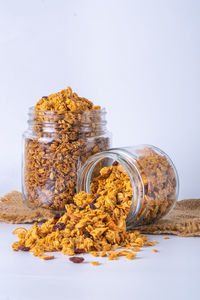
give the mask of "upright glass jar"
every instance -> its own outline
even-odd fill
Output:
[[[151,145],[139,145],[139,146],[119,148],[114,148],[91,156],[85,163],[79,173],[77,185],[77,192],[84,190],[88,193],[90,193],[90,183],[98,175],[101,168],[105,166],[115,165],[119,164],[122,172],[127,172],[131,182],[133,194],[132,203],[129,213],[126,220],[127,228],[130,228],[137,225],[148,224],[153,222],[161,218],[171,211],[177,201],[179,189],[179,181],[177,172],[175,167],[168,155],[161,150]]]
[[[23,147],[22,186],[23,198],[29,207],[42,207],[57,211],[64,210],[65,204],[73,202],[73,197],[76,191],[77,174],[83,163],[92,155],[98,152],[109,149],[111,144],[111,135],[106,128],[106,113],[105,109],[98,110],[78,111],[47,111],[35,110],[33,107],[29,109],[28,129],[23,136]]]

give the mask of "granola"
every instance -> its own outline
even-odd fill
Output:
[[[124,255],[128,259],[134,259],[136,256],[135,250],[139,250],[148,244],[147,236],[141,235],[139,231],[130,231],[126,229],[126,218],[129,211],[132,200],[132,188],[128,175],[120,170],[116,165],[108,167],[104,167],[101,171],[100,176],[95,179],[91,184],[91,194],[87,195],[84,191],[74,196],[74,203],[65,204],[66,212],[59,218],[53,218],[42,224],[41,226],[36,223],[27,231],[15,231],[18,235],[19,241],[15,242],[12,247],[16,251],[22,247],[29,247],[31,252],[36,256],[44,259],[45,252],[60,251],[66,255],[72,256],[71,261],[76,262],[81,261],[73,255],[85,253],[90,253],[94,256],[106,257],[110,260],[115,260]],[[122,248],[127,248],[131,249],[119,251],[115,249]],[[90,204],[94,204],[96,209],[92,208]]]
[[[73,197],[76,191],[76,184],[78,171],[87,158],[96,153],[110,148],[110,140],[105,130],[104,120],[105,112],[98,106],[94,106],[93,103],[85,98],[79,96],[69,88],[57,93],[42,97],[31,111],[29,122],[29,131],[25,133],[24,175],[24,182],[23,193],[27,204],[31,207],[37,206],[54,210],[59,210],[63,211],[66,203],[73,203]]]
[[[112,187],[112,183],[106,181],[107,178],[112,178],[111,169],[103,168],[101,171],[101,175],[95,179],[94,173],[98,167],[99,162],[102,162],[110,164],[121,172],[120,174],[126,174],[126,179],[124,180],[120,175],[115,179],[119,182],[123,181],[123,184],[127,186],[127,194],[129,198],[128,202],[126,202],[126,209],[127,217],[126,222],[127,228],[132,228],[133,226],[153,223],[167,214],[173,207],[176,202],[178,193],[178,178],[175,167],[167,155],[159,149],[153,146],[143,145],[139,146],[111,149],[95,155],[86,162],[79,177],[78,189],[88,189],[89,184],[91,183],[91,189],[95,197],[99,197],[98,188],[108,190],[110,195],[115,192]],[[87,197],[87,201],[91,208],[95,209],[96,204],[91,202],[91,195],[86,196],[82,195],[80,205],[83,197]],[[111,203],[110,207],[112,211],[112,199],[106,199],[108,208]],[[118,199],[122,199],[124,195],[120,193],[117,195]],[[117,158],[119,160],[112,163],[112,160]],[[118,209],[116,207],[114,213],[117,213]]]
[[[99,264],[99,262],[97,261],[93,261],[90,263],[94,266],[98,266]]]
[[[157,152],[152,149],[145,147],[139,154],[137,160],[134,161],[135,167],[136,165],[141,175],[144,187],[144,193],[141,197],[141,207],[136,219],[134,220],[135,224],[138,220],[138,225],[148,224],[158,220],[167,214],[171,209],[176,201],[177,185],[175,172],[171,164],[165,155],[158,154]]]

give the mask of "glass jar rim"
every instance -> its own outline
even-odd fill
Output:
[[[93,172],[96,165],[101,161],[106,158],[109,158],[113,160],[113,162],[116,161],[123,167],[128,175],[132,185],[133,191],[132,203],[128,214],[127,215],[126,220],[127,224],[127,228],[130,228],[129,227],[128,223],[132,223],[131,222],[137,215],[140,209],[141,205],[140,196],[141,198],[140,192],[141,191],[143,197],[144,191],[144,186],[143,181],[139,172],[136,165],[134,169],[127,158],[127,162],[120,154],[115,152],[117,150],[121,148],[110,148],[110,149],[95,154],[88,158],[88,160],[87,160],[79,171],[77,181],[77,192],[78,192],[82,191],[80,187],[85,184],[84,189],[88,193],[90,193],[90,186],[92,175]],[[142,182],[141,183],[141,188],[139,188],[139,185],[135,186],[135,182],[139,181]],[[87,173],[87,168],[88,166],[90,167]],[[84,171],[85,171],[87,175],[85,179],[85,175]],[[128,154],[128,151],[125,151],[126,154]],[[97,159],[94,162],[93,159]],[[90,166],[89,165],[91,162]]]
[[[92,110],[82,110],[84,111],[78,110],[73,110],[75,111],[67,110],[43,110],[35,109],[35,107],[34,106],[30,106],[28,110],[29,114],[31,115],[37,112],[40,113],[44,113],[46,115],[55,115],[59,114],[60,115],[69,113],[74,114],[79,114],[92,115],[105,114],[107,113],[105,108],[104,107],[100,109]]]
[[[27,122],[30,130],[34,130],[32,128],[36,125],[42,128],[43,132],[47,132],[51,133],[56,132],[56,133],[61,132],[66,129],[66,124],[70,125],[68,128],[72,128],[72,125],[76,124],[77,129],[79,125],[79,133],[87,134],[93,132],[101,132],[101,135],[108,131],[106,127],[107,123],[106,117],[107,113],[105,108],[97,110],[75,111],[67,111],[35,110],[35,106],[31,106],[28,111],[28,118]],[[68,131],[72,131],[71,129]]]

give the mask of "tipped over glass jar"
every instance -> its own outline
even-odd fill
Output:
[[[90,193],[91,182],[98,176],[102,167],[118,166],[122,172],[126,172],[128,174],[132,187],[132,200],[131,207],[126,220],[127,228],[131,228],[137,225],[149,224],[155,222],[169,213],[174,207],[178,197],[179,189],[179,181],[176,169],[172,161],[167,154],[158,148],[150,145],[139,145],[139,146],[110,149],[94,155],[89,158],[82,167],[78,175],[77,188],[77,192],[84,191]]]

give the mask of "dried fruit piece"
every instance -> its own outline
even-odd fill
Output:
[[[68,259],[74,263],[82,263],[84,260],[84,258],[82,257],[71,257]]]
[[[159,252],[157,249],[153,249],[152,252],[156,253]]]
[[[85,209],[82,207],[78,207],[79,211],[81,211]]]
[[[116,161],[115,160],[112,164],[112,166],[118,166],[120,164]]]
[[[54,221],[55,219],[56,221],[60,219],[64,214],[64,212],[60,212],[62,213],[56,213],[54,217]]]
[[[94,204],[98,199],[100,196],[101,198],[101,194],[98,194],[98,195],[94,197],[93,202]]]
[[[169,237],[163,237],[163,239],[167,239],[166,240],[171,238]]]
[[[84,238],[88,238],[92,239],[93,238],[91,234],[86,230],[84,232]]]
[[[77,254],[81,254],[86,253],[85,249],[82,248],[78,248],[74,250],[74,253]]]
[[[52,231],[56,231],[57,229],[62,230],[64,229],[66,225],[64,223],[58,222],[60,223],[55,224],[52,229]]]
[[[104,173],[95,178],[94,181],[98,181],[107,179],[110,175],[112,172],[112,170],[111,169],[107,169],[107,172]]]
[[[89,204],[89,205],[92,210],[94,210],[98,208],[92,203]]]
[[[23,251],[30,251],[30,247],[23,246],[20,246],[19,245],[18,250]]]

